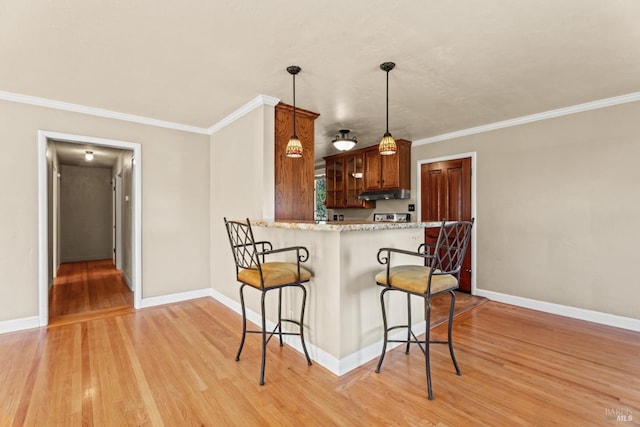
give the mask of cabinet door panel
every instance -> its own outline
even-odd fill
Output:
[[[344,200],[344,184],[343,180],[344,178],[343,163],[342,159],[336,159],[326,162],[326,200],[325,205],[329,208],[339,208],[343,206]]]
[[[364,155],[360,154],[351,156],[345,158],[345,182],[346,186],[345,203],[345,207],[362,207],[363,203],[362,201],[358,199],[359,194],[363,191],[364,185],[363,186],[364,168]]]
[[[381,178],[380,187],[383,189],[390,189],[399,188],[399,177],[400,179],[399,170],[399,154],[392,155],[381,156]]]
[[[370,150],[365,153],[365,188],[367,191],[376,190],[380,188],[380,157],[378,150]]]

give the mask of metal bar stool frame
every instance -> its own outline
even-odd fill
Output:
[[[305,246],[297,246],[275,249],[269,241],[256,241],[248,217],[245,222],[229,221],[225,216],[224,221],[232,250],[236,267],[236,280],[241,283],[239,291],[242,315],[242,337],[234,360],[239,361],[244,345],[247,334],[261,334],[261,356],[260,385],[264,385],[264,380],[266,360],[266,348],[273,335],[278,334],[280,346],[283,346],[283,335],[291,335],[300,336],[302,346],[308,365],[313,365],[304,340],[304,314],[306,305],[307,291],[303,284],[310,280],[310,273],[299,264],[308,260],[310,254]],[[261,291],[261,330],[248,330],[244,293],[244,289],[248,286]],[[299,320],[282,317],[282,288],[293,287],[301,289],[302,293],[302,300]],[[278,290],[278,320],[273,330],[268,333],[266,324],[265,301],[267,293],[272,290]],[[288,264],[289,270],[294,273],[294,280],[275,284],[265,278],[265,269],[270,264]],[[293,251],[296,255],[296,263],[266,263],[266,255]],[[294,324],[298,326],[300,332],[287,332],[282,330],[283,322]],[[243,273],[256,272],[259,281],[242,279]],[[255,277],[254,273],[251,277]]]
[[[430,344],[447,344],[454,367],[458,376],[462,374],[455,356],[452,339],[452,328],[455,303],[455,291],[459,284],[459,278],[463,260],[467,250],[474,220],[469,221],[442,222],[436,244],[421,244],[416,252],[392,248],[382,248],[378,250],[377,259],[380,264],[386,265],[386,270],[376,275],[376,284],[384,287],[380,295],[384,332],[383,348],[375,372],[379,374],[384,359],[388,343],[406,343],[405,353],[409,354],[410,344],[417,344],[425,357],[425,366],[429,401],[433,399],[432,384],[430,366]],[[394,286],[394,269],[391,264],[392,253],[404,254],[422,258],[427,272],[426,285],[423,291]],[[447,341],[432,340],[430,334],[431,306],[431,298],[444,293],[449,293],[450,301],[447,335]],[[389,326],[386,311],[384,296],[388,291],[398,291],[407,293],[407,324]],[[426,316],[426,325],[425,338],[421,341],[412,330],[411,313],[411,295],[423,298]],[[455,283],[432,292],[432,281],[451,275],[455,279]],[[407,328],[407,339],[389,339],[388,335],[392,330]]]

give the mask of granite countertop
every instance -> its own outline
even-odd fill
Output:
[[[252,225],[258,227],[267,227],[291,229],[326,231],[359,231],[418,228],[433,227],[439,227],[442,222],[412,222],[404,223],[384,222],[362,221],[323,221],[319,222],[311,221],[299,221],[295,222],[279,221],[251,220]]]

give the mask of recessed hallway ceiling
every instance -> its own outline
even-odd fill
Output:
[[[316,157],[336,152],[329,143],[339,129],[351,129],[363,146],[377,143],[384,131],[385,73],[378,68],[383,61],[394,61],[398,65],[390,74],[390,130],[395,137],[414,140],[549,110],[640,91],[640,0],[542,0],[502,1],[364,0],[305,2],[289,0],[269,1],[188,0],[176,2],[150,0],[126,1],[70,0],[56,2],[44,0],[5,0],[0,3],[0,90],[208,128],[262,93],[292,103],[291,78],[284,68],[293,64],[303,67],[296,80],[298,106],[322,114],[316,122]]]

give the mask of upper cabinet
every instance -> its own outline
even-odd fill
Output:
[[[342,207],[345,202],[344,191],[345,184],[344,183],[344,162],[342,157],[326,158],[326,193],[325,206],[331,208]]]
[[[293,107],[279,102],[275,109],[275,219],[285,221],[314,221],[314,203],[315,199],[314,190],[314,121],[320,114],[296,108],[296,132],[303,146],[303,156],[299,158],[290,158],[286,156],[285,149],[293,130]]]
[[[373,200],[369,201],[358,200],[358,196],[365,191],[403,189],[410,189],[411,149],[411,141],[401,140],[396,141],[399,150],[396,154],[383,156],[379,154],[377,145],[361,149],[326,157],[326,200],[325,204],[327,208],[375,208],[377,203]]]
[[[359,194],[364,191],[364,174],[365,156],[362,150],[326,157],[326,199],[325,204],[327,208],[375,208],[375,201],[363,201],[358,199]]]
[[[393,155],[380,155],[377,146],[365,148],[365,163],[364,186],[366,191],[394,189],[410,189],[411,151],[411,141],[399,139],[396,142],[398,149],[397,153]]]

